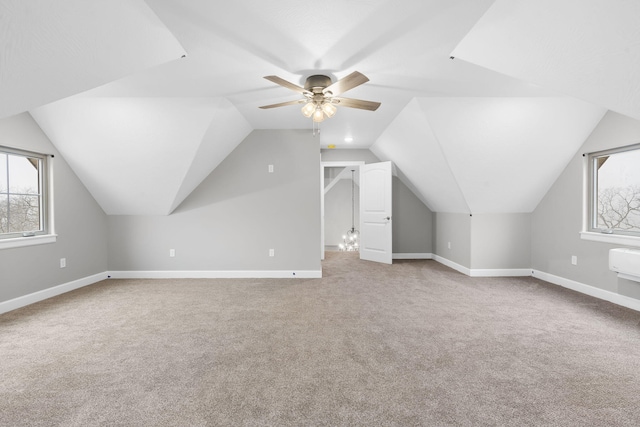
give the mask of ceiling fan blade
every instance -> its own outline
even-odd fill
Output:
[[[375,102],[363,100],[354,99],[350,98],[333,98],[333,101],[337,103],[337,105],[341,107],[345,107],[361,109],[372,111],[376,111],[381,104],[380,102]]]
[[[304,88],[289,82],[277,76],[265,76],[264,78],[272,82],[289,89],[301,94],[306,95],[312,95],[312,93]]]
[[[323,90],[323,94],[330,96],[337,96],[345,92],[369,81],[367,77],[360,73],[356,71],[330,85]]]
[[[298,104],[307,102],[307,100],[305,99],[300,99],[298,100],[290,101],[274,104],[263,106],[258,107],[262,109],[267,109],[285,106]]]

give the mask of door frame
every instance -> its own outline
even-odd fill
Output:
[[[360,167],[365,165],[365,161],[321,161],[320,176],[321,211],[321,228],[320,226],[321,238],[320,259],[323,260],[325,259],[325,199],[325,185],[324,181],[325,173],[325,168],[330,167],[345,167],[356,166]]]

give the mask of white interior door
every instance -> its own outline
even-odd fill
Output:
[[[366,260],[392,264],[392,162],[380,162],[361,166],[360,187],[360,258]]]

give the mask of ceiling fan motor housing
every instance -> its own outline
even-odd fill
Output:
[[[314,94],[321,93],[323,89],[324,89],[332,84],[331,78],[327,76],[323,75],[312,75],[307,78],[304,87],[304,89],[314,93]]]

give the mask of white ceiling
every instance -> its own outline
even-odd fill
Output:
[[[461,97],[437,98],[419,98],[411,102],[371,148],[380,159],[393,160],[424,197],[423,202],[436,211],[478,213],[532,212],[566,165],[568,159],[572,157],[602,117],[602,108],[575,99],[537,97],[523,98]]]
[[[640,0],[566,0],[502,1],[497,2],[476,24],[452,53],[457,57],[498,72],[547,87],[564,94],[584,100],[640,120]]]
[[[328,0],[318,3],[295,0],[237,0],[230,2],[163,0],[67,0],[63,2],[0,0],[0,118],[28,110],[108,214],[168,214],[254,129],[311,128],[311,122],[300,114],[298,105],[263,111],[258,106],[297,99],[297,94],[261,78],[272,74],[301,85],[309,74],[324,73],[336,79],[358,70],[371,80],[344,96],[383,102],[377,112],[340,108],[336,116],[323,122],[318,147],[369,148],[379,157],[396,163],[399,175],[432,210],[444,212],[531,212],[607,109],[640,119],[640,2],[624,0],[402,0]]]
[[[163,24],[143,0],[84,1],[80,0],[68,0],[63,2],[10,0],[1,0],[0,8],[0,118],[14,115],[50,102],[76,94],[123,77],[179,58],[186,53],[176,38]]]

